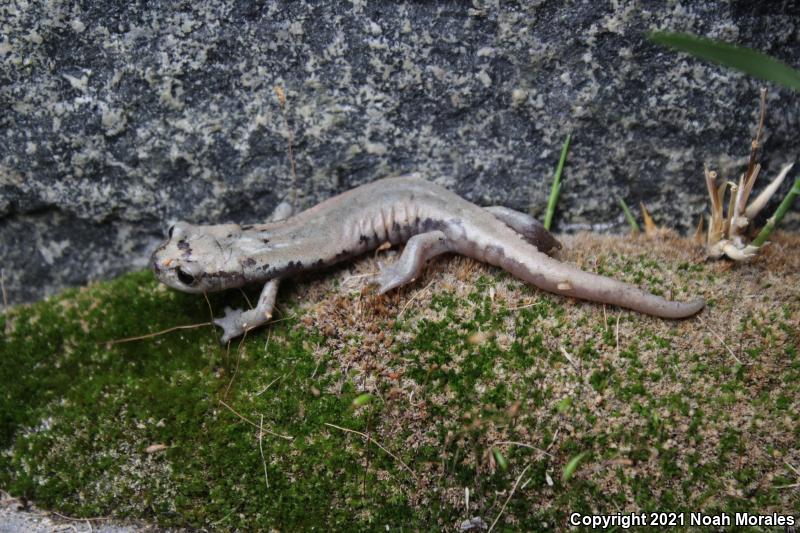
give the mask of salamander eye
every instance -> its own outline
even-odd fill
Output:
[[[172,227],[171,225],[168,231],[168,237],[171,239],[173,237],[173,233],[175,228],[174,224]]]
[[[190,286],[195,283],[196,279],[193,275],[187,272],[181,268],[177,268],[176,271],[177,276],[180,282],[186,285]]]

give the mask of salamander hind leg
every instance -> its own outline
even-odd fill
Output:
[[[531,216],[522,212],[501,206],[491,206],[484,209],[518,233],[530,243],[537,247],[538,250],[548,254],[556,250],[561,248],[561,244],[541,223]]]
[[[372,283],[379,285],[378,294],[383,294],[394,288],[412,281],[418,276],[425,265],[426,261],[435,256],[450,251],[451,246],[445,234],[437,230],[412,236],[408,241],[399,259],[394,263],[385,267],[373,278]]]

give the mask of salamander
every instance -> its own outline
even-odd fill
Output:
[[[268,322],[272,316],[280,281],[301,272],[316,270],[348,260],[385,244],[407,243],[397,261],[383,268],[371,280],[381,294],[416,279],[429,259],[444,253],[453,252],[499,267],[545,291],[574,298],[615,305],[658,317],[677,319],[694,315],[705,306],[702,297],[686,302],[670,301],[618,280],[588,272],[557,260],[547,254],[559,246],[554,237],[531,216],[505,207],[479,207],[444,188],[414,175],[407,175],[374,181],[333,197],[293,216],[277,216],[270,222],[253,225],[226,224],[200,225],[178,222],[169,229],[169,238],[153,252],[151,264],[157,278],[170,287],[190,293],[201,293],[241,287],[247,284],[264,284],[258,302],[251,310],[225,309],[225,316],[213,321],[224,330],[222,341],[226,342]]]

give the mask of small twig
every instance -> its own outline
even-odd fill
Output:
[[[235,415],[242,420],[247,423],[260,430],[263,429],[264,432],[270,435],[290,441],[294,439],[294,437],[277,433],[267,429],[260,428],[258,424],[245,417],[235,410],[222,399],[218,399],[219,402],[228,409]]]
[[[615,331],[616,351],[616,355],[618,359],[620,354],[619,333],[619,328],[621,312],[618,312],[616,322]]]
[[[713,330],[710,327],[707,323],[703,318],[704,317],[697,315],[699,320],[705,327],[710,333],[712,333],[727,350],[730,354],[741,366],[745,364],[739,359],[734,352],[727,344],[721,336]]]
[[[374,439],[371,439],[371,442],[397,461],[416,479],[418,477],[413,470],[397,456],[391,452]],[[370,437],[365,433],[333,424],[325,422],[324,425],[338,429],[342,431],[355,434],[367,439],[368,443],[370,442]]]
[[[550,458],[554,458],[554,456],[548,452],[544,450],[525,443],[518,442],[514,441],[501,441],[493,444],[493,446],[510,445],[514,445],[523,447],[531,449],[544,454],[550,457]]]
[[[259,430],[258,439],[259,449],[262,461],[265,479],[266,487],[268,489],[270,488],[269,483],[267,467],[263,450],[262,442],[263,438],[263,413],[260,416]]]
[[[196,324],[175,326],[164,330],[149,334],[107,341],[100,341],[98,344],[102,344],[104,342],[109,346],[113,345],[151,338],[180,330],[194,329],[214,325],[212,322],[205,322]]]
[[[488,533],[491,533],[498,521],[502,515],[507,505],[514,494],[520,481],[527,471],[530,466],[530,464],[525,467],[525,468],[516,480],[516,481],[512,489],[504,503],[500,511],[488,530]]]

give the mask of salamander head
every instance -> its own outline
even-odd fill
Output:
[[[245,279],[239,255],[234,252],[234,244],[243,231],[238,224],[208,225],[196,225],[180,222],[169,228],[169,239],[160,245],[154,252],[151,259],[151,264],[155,274],[160,281],[171,287],[185,292],[196,293],[208,292],[243,286]]]

